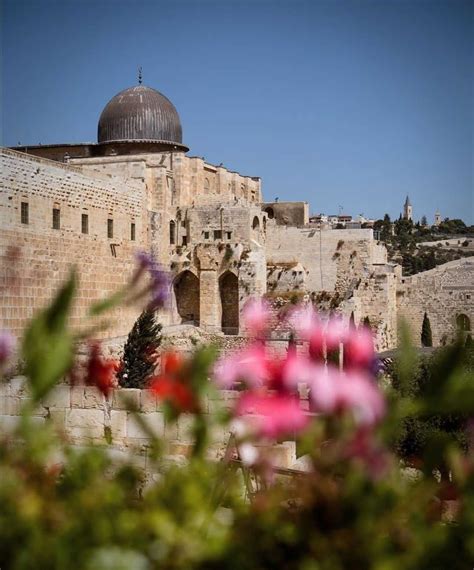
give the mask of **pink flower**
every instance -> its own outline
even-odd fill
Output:
[[[363,368],[368,369],[371,367],[374,359],[374,353],[373,336],[371,330],[365,326],[356,330],[351,331],[344,346],[344,363],[345,367]]]
[[[268,323],[270,316],[269,305],[262,299],[250,299],[245,305],[242,314],[242,319],[245,327],[253,336],[257,336],[263,333],[268,327]]]
[[[319,331],[321,328],[321,324],[317,314],[311,305],[301,306],[295,308],[290,314],[288,318],[288,322],[301,339],[308,340],[312,337],[315,331]]]
[[[11,356],[15,348],[16,344],[15,339],[11,333],[7,331],[0,331],[0,365],[6,362]]]
[[[341,372],[333,366],[321,367],[314,369],[314,376],[310,388],[310,395],[314,410],[328,414],[348,411],[352,413],[358,425],[373,425],[381,419],[385,412],[385,401],[382,394],[377,386],[368,375],[355,371],[349,373]]]
[[[219,359],[214,366],[214,377],[217,384],[222,388],[228,389],[233,387],[237,382],[241,381],[245,382],[248,386],[255,388],[260,387],[269,380],[270,371],[268,362],[266,356],[264,345],[254,345],[226,357]]]
[[[252,392],[246,392],[239,398],[235,411],[237,415],[244,416],[251,426],[256,434],[263,437],[275,438],[300,432],[307,426],[309,419],[301,409],[297,398],[291,396],[280,394],[275,394],[271,395]],[[252,414],[250,417],[246,414]]]
[[[328,353],[335,350],[339,350],[341,343],[344,343],[347,338],[348,334],[347,326],[344,323],[340,317],[333,317],[329,319],[326,328],[326,349]]]
[[[386,450],[378,444],[374,439],[372,431],[361,427],[355,434],[353,438],[346,447],[345,454],[348,459],[354,459],[360,461],[365,467],[373,480],[380,480],[386,474],[390,464],[390,457]]]

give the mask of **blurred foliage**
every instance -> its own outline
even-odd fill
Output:
[[[374,434],[357,433],[352,423],[337,417],[316,417],[298,443],[312,464],[312,472],[290,477],[276,476],[250,502],[244,494],[241,473],[232,462],[207,460],[207,431],[223,427],[229,416],[224,412],[208,416],[203,414],[209,389],[208,379],[215,354],[209,348],[195,353],[188,370],[197,404],[194,414],[197,445],[184,467],[170,466],[161,441],[153,441],[153,425],[148,429],[152,443],[147,469],[156,475],[146,481],[133,456],[127,461],[113,460],[109,447],[74,448],[55,430],[52,420],[39,424],[31,414],[35,403],[45,396],[73,364],[73,337],[67,325],[76,282],[73,275],[49,308],[37,315],[24,335],[23,354],[33,402],[25,406],[16,431],[1,434],[0,445],[0,567],[15,570],[80,570],[227,569],[344,570],[348,569],[409,570],[471,568],[474,562],[474,463],[467,447],[466,419],[474,417],[473,355],[459,342],[436,353],[431,359],[418,358],[410,343],[406,330],[402,330],[402,347],[393,376],[393,388],[387,391],[390,404],[386,419]],[[434,468],[443,469],[457,510],[453,523],[442,520],[442,495],[447,489],[432,476]],[[409,479],[388,446],[392,444],[404,458],[416,455],[423,461],[417,477]],[[175,421],[180,413],[170,410],[168,420]],[[358,453],[346,452],[353,446]]]

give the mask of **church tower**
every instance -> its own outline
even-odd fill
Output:
[[[441,215],[438,209],[435,213],[434,218],[434,226],[438,227],[441,223]]]
[[[404,204],[403,214],[403,218],[407,220],[412,220],[413,218],[413,212],[411,203],[407,194],[406,200]]]

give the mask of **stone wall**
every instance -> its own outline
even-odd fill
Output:
[[[413,340],[417,345],[421,345],[421,331],[425,311],[430,319],[434,346],[439,345],[455,336],[457,327],[456,320],[459,315],[466,315],[470,322],[470,328],[472,333],[474,318],[474,258],[465,258],[440,265],[434,269],[411,276],[402,278],[397,293],[397,307],[399,316],[405,319],[409,326],[412,334]]]
[[[126,389],[115,389],[107,399],[94,387],[57,385],[35,410],[33,422],[38,423],[51,422],[59,432],[64,435],[71,444],[81,446],[92,444],[101,445],[114,452],[132,451],[138,454],[135,459],[141,462],[140,457],[146,457],[146,450],[151,444],[150,434],[145,431],[133,413],[128,411],[131,406],[138,411],[139,419],[146,424],[156,437],[166,442],[165,453],[174,456],[186,456],[190,452],[193,440],[192,429],[192,416],[185,414],[181,415],[177,422],[168,422],[165,418],[162,405],[150,390]],[[14,429],[18,422],[22,405],[29,399],[25,378],[17,377],[8,382],[0,385],[0,432],[6,433]],[[205,399],[205,414],[212,416],[219,410],[232,408],[240,392],[228,390],[221,390]],[[211,458],[219,458],[223,456],[230,436],[228,429],[213,422],[210,437],[210,450]],[[274,452],[280,466],[291,467],[296,460],[294,442],[287,442],[275,446]],[[307,410],[307,400],[303,399],[301,404]],[[146,470],[146,464],[141,465]]]
[[[139,247],[143,248],[147,241],[146,228],[143,222],[142,196],[137,188],[129,188],[115,180],[107,181],[88,177],[74,169],[61,164],[6,150],[1,151],[0,222],[2,230],[0,237],[0,325],[19,335],[36,310],[47,304],[74,267],[78,269],[80,286],[70,323],[75,331],[85,324],[85,312],[92,302],[108,295],[127,282],[134,269],[134,251]],[[128,333],[138,313],[134,307],[120,307],[111,314],[112,324],[103,335],[114,336]],[[52,229],[53,208],[60,211],[60,229]],[[28,223],[21,223],[21,202],[28,204]],[[87,234],[82,233],[82,214],[87,215]],[[108,219],[113,220],[113,237],[108,237]],[[135,241],[131,240],[131,223],[135,223]]]
[[[310,228],[302,228],[279,226],[268,219],[266,247],[268,264],[276,266],[294,266],[299,262],[306,270],[305,284],[307,291],[332,291],[336,290],[345,291],[350,285],[352,281],[370,272],[372,264],[386,262],[386,250],[374,240],[372,230],[368,229],[354,230],[318,230]]]

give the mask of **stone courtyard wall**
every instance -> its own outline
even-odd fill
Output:
[[[402,278],[397,293],[397,307],[399,317],[405,319],[410,328],[415,344],[420,345],[423,318],[425,311],[429,318],[432,331],[433,345],[437,346],[453,338],[456,333],[456,317],[461,314],[466,315],[470,321],[472,334],[474,318],[474,258],[472,257],[446,263],[435,268],[412,276]]]
[[[57,290],[67,279],[72,267],[76,267],[79,275],[79,290],[70,323],[74,331],[85,324],[85,313],[90,304],[110,294],[126,283],[134,270],[134,250],[145,247],[147,236],[141,195],[136,187],[130,188],[113,180],[108,181],[87,177],[75,169],[58,163],[3,149],[1,155],[0,218],[0,324],[17,335],[21,334],[25,326],[36,310],[48,304]],[[138,313],[135,307],[119,307],[111,313],[111,326],[98,336],[116,336],[128,333]],[[52,229],[52,208],[60,209],[60,229]],[[21,202],[28,203],[28,224],[21,223]],[[82,213],[88,216],[88,234],[83,234],[81,225]],[[107,219],[113,219],[113,238],[107,238]],[[135,223],[135,241],[131,240],[131,223]]]
[[[183,413],[177,422],[168,422],[165,418],[162,405],[150,390],[127,389],[115,389],[107,399],[95,387],[57,385],[35,410],[33,421],[39,424],[49,421],[72,445],[79,446],[94,444],[103,446],[113,452],[134,452],[136,461],[146,470],[146,451],[152,442],[150,435],[142,427],[134,414],[129,411],[131,405],[138,413],[140,420],[146,423],[154,436],[166,442],[165,451],[169,456],[179,456],[184,459],[189,453],[193,444],[192,425],[192,416]],[[17,377],[8,382],[0,385],[0,434],[10,433],[19,421],[21,406],[29,399],[25,378]],[[204,413],[212,417],[219,410],[232,408],[240,392],[228,390],[220,390],[206,399]],[[222,458],[229,440],[230,430],[214,423],[210,435],[210,459]],[[290,441],[273,446],[273,451],[280,466],[291,467],[296,460],[295,443]],[[301,403],[302,409],[307,409],[307,399],[302,399]]]

